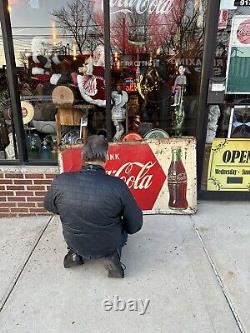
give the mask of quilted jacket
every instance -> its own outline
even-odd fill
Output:
[[[44,200],[44,207],[49,211],[60,215],[65,240],[70,248],[80,255],[85,256],[104,256],[110,253],[115,249],[121,248],[124,244],[124,235],[129,234],[133,234],[140,230],[142,226],[142,213],[127,186],[123,181],[116,177],[110,176],[106,174],[104,169],[100,166],[90,164],[84,167],[78,172],[60,174],[54,180]]]

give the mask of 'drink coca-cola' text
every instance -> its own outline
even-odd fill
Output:
[[[106,173],[120,178],[121,179],[126,183],[129,188],[132,188],[136,190],[140,189],[148,189],[152,184],[152,180],[153,176],[154,175],[150,174],[150,170],[154,167],[155,163],[150,161],[144,164],[139,162],[128,162],[119,167],[119,169],[115,170],[107,170]]]

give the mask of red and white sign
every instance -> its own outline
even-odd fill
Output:
[[[195,212],[197,203],[196,192],[196,147],[194,138],[180,139],[175,139],[157,140],[156,139],[147,141],[110,144],[108,152],[108,160],[105,167],[107,174],[121,178],[126,183],[136,200],[141,209],[145,212],[154,213],[179,214],[190,214]],[[75,146],[62,150],[59,155],[59,164],[62,171],[66,172],[79,171],[83,165],[82,152],[82,146]],[[173,150],[177,150],[182,152],[181,159],[181,168],[179,164],[179,174],[177,168],[173,169],[175,162],[173,162]],[[187,204],[184,208],[180,209],[173,206],[177,205],[184,196]],[[177,191],[171,195],[170,191]],[[178,196],[178,190],[180,193],[179,198]],[[184,180],[181,175],[185,176]],[[185,189],[185,193],[181,192]]]
[[[250,19],[247,19],[240,23],[240,24],[237,30],[237,37],[240,43],[245,44],[250,44]]]
[[[220,10],[219,20],[218,27],[219,30],[226,29],[227,27],[229,16],[229,11],[225,9],[221,9],[223,10]]]
[[[129,53],[138,50],[138,47],[150,46],[154,47],[162,45],[169,37],[175,33],[185,1],[183,0],[156,0],[152,1],[144,0],[111,0],[110,3],[111,27],[111,44],[118,49],[125,50]],[[103,17],[103,0],[92,0],[96,23],[103,28],[104,24]]]
[[[146,210],[152,210],[156,200],[165,181],[166,176],[150,147],[147,143],[141,143],[140,145],[134,144],[111,145],[108,153],[109,159],[105,166],[106,172],[110,175],[116,176],[120,178],[125,182],[136,199],[139,206]]]
[[[250,16],[248,15],[237,15],[233,17],[232,21],[231,36],[230,43],[230,47],[249,47],[250,45]]]

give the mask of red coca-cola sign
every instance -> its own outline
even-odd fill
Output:
[[[110,145],[108,152],[108,160],[105,167],[107,174],[121,178],[126,183],[136,200],[141,209],[146,210],[152,210],[157,198],[166,179],[166,176],[154,154],[147,143],[134,143],[126,144],[122,144]],[[81,168],[83,163],[82,156],[82,148],[81,146],[64,150],[60,155],[60,164],[64,172],[68,172],[79,171]]]
[[[242,21],[237,30],[237,37],[240,42],[240,43],[245,44],[250,44],[250,19],[249,19]]]
[[[125,144],[113,145],[109,147],[109,158],[105,168],[108,174],[119,177],[126,183],[136,200],[141,209],[146,210],[150,210],[152,209],[157,198],[165,181],[166,176],[151,149],[147,143],[134,144]]]

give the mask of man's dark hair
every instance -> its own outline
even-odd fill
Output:
[[[89,162],[100,161],[105,162],[106,160],[108,147],[108,143],[106,139],[101,135],[93,135],[87,138],[87,140],[83,147],[83,158],[85,162]]]

